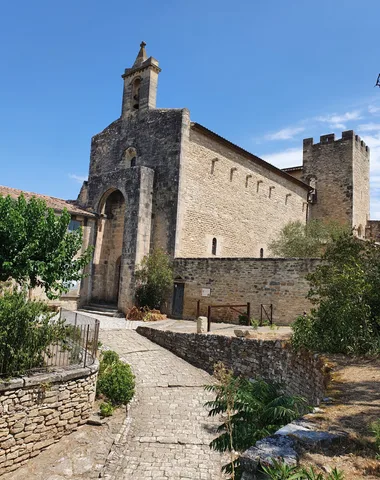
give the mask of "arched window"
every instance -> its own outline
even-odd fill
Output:
[[[217,253],[217,239],[214,237],[212,240],[212,255],[216,255]]]
[[[260,248],[260,258],[263,258],[264,256],[264,249],[262,248]]]
[[[129,147],[124,151],[122,159],[123,159],[123,165],[127,168],[133,167],[136,166],[137,154],[136,149],[132,147]]]
[[[140,99],[140,90],[141,80],[142,79],[138,78],[133,82],[132,91],[132,103],[133,109],[137,110],[139,109]]]

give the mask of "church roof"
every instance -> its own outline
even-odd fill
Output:
[[[208,129],[202,125],[195,122],[191,122],[191,127],[196,130],[213,138],[217,141],[224,144],[228,147],[234,150],[241,155],[245,156],[246,158],[259,165],[267,169],[272,171],[282,177],[295,184],[304,188],[309,191],[310,190],[310,186],[286,173],[286,171],[278,168],[255,155],[234,144],[223,137]]]
[[[9,196],[14,199],[19,197],[23,193],[27,201],[34,197],[41,200],[45,201],[47,207],[51,208],[57,212],[62,212],[65,208],[71,214],[75,214],[88,217],[94,217],[94,214],[85,210],[81,208],[76,205],[71,201],[58,198],[21,190],[9,187],[4,186],[0,186],[0,196]]]

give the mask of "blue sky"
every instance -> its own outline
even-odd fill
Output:
[[[192,119],[280,167],[302,164],[302,138],[335,132],[339,136],[342,130],[353,129],[371,146],[371,218],[380,219],[380,89],[373,87],[380,68],[378,26],[380,3],[374,0],[365,0],[359,4],[351,0],[243,0],[239,2],[206,0],[181,1],[147,0],[143,2],[71,0],[63,2],[42,0],[1,2],[0,33],[0,49],[2,65],[0,80],[0,138],[1,184],[64,198],[75,198],[88,170],[90,139],[120,115],[123,70],[134,62],[141,39],[147,43],[147,52],[159,60],[162,71],[159,78],[158,107],[188,107]]]

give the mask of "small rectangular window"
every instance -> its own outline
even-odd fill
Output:
[[[71,232],[78,230],[81,226],[81,222],[77,220],[70,220],[68,227],[68,231]]]

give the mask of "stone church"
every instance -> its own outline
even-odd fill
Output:
[[[263,304],[273,304],[275,321],[286,324],[305,309],[306,275],[318,260],[270,258],[268,244],[288,222],[298,220],[305,224],[309,219],[333,219],[351,226],[359,238],[376,237],[380,234],[379,222],[369,221],[369,149],[353,131],[344,131],[340,140],[332,134],[322,136],[317,144],[310,138],[303,141],[303,165],[281,170],[190,119],[189,109],[156,109],[158,77],[161,71],[158,61],[147,55],[143,42],[131,68],[127,68],[122,76],[124,84],[121,117],[92,138],[89,175],[75,202],[66,202],[73,219],[84,227],[84,246],[91,244],[96,248],[87,279],[65,296],[72,308],[89,304],[110,304],[124,312],[134,303],[134,269],[154,247],[162,247],[174,259],[175,281],[172,298],[168,299],[167,311],[177,317],[191,318],[206,308],[207,304],[251,302],[255,316]]]

